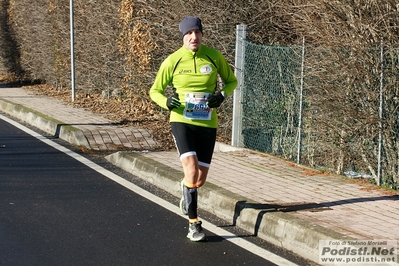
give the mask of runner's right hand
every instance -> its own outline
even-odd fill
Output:
[[[175,108],[177,108],[181,106],[180,100],[178,94],[175,92],[172,96],[168,97],[167,100],[166,104],[169,110],[171,110]]]

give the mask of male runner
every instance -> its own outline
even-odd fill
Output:
[[[187,237],[192,241],[201,241],[206,240],[206,235],[203,230],[197,212],[198,188],[205,184],[213,153],[216,137],[216,130],[218,126],[218,120],[216,108],[220,106],[226,97],[230,95],[237,86],[237,80],[231,68],[225,58],[219,51],[202,44],[203,30],[201,21],[198,17],[187,16],[179,24],[180,34],[183,40],[183,46],[167,57],[161,65],[150,91],[150,96],[152,100],[162,107],[170,110],[170,120],[172,132],[184,171],[184,177],[182,184],[183,195],[180,205],[181,211],[188,216],[189,226]],[[173,86],[174,93],[169,98],[164,95],[165,89],[169,85]],[[217,84],[218,76],[222,79],[224,86],[219,92]]]

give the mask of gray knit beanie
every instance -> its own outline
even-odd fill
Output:
[[[181,21],[179,25],[180,35],[182,37],[190,31],[195,30],[200,30],[202,33],[202,24],[200,19],[196,17],[191,16],[187,16]]]

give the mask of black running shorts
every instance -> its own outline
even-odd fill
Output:
[[[216,138],[216,128],[210,128],[192,125],[184,123],[176,122],[171,122],[172,133],[180,158],[181,159],[187,156],[196,155],[198,159],[200,165],[209,168],[211,161],[214,149]]]

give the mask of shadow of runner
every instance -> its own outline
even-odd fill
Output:
[[[253,203],[249,203],[246,201],[238,201],[235,206],[232,226],[236,226],[237,220],[240,216],[242,211],[245,209],[249,209],[260,210],[260,212],[258,213],[255,225],[254,236],[257,236],[260,225],[264,215],[271,212],[285,212],[283,213],[301,211],[317,212],[329,210],[334,210],[330,207],[337,206],[347,204],[352,204],[356,203],[389,200],[395,201],[399,200],[399,195],[393,195],[391,196],[370,197],[362,198],[357,198],[340,200],[336,201],[319,203],[311,202],[297,202],[285,203],[271,204]]]

